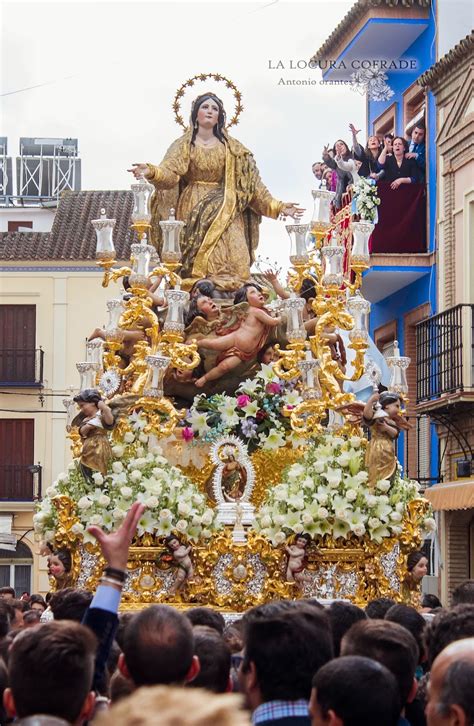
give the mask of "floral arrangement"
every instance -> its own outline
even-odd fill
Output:
[[[235,435],[247,444],[249,453],[257,449],[272,450],[283,447],[289,442],[296,447],[305,442],[292,431],[288,414],[290,410],[303,400],[292,383],[285,383],[278,378],[271,365],[262,364],[261,369],[253,379],[248,379],[241,384],[234,397],[223,394],[218,394],[208,397],[203,394],[196,397],[185,421],[185,425],[181,431],[182,438],[188,442],[198,439],[202,441],[211,442],[223,435]]]
[[[215,511],[207,506],[205,495],[177,468],[170,465],[162,455],[160,447],[152,445],[152,441],[143,431],[147,420],[138,414],[131,414],[132,430],[125,433],[123,443],[112,447],[114,457],[107,475],[103,476],[98,472],[93,474],[91,482],[83,476],[77,461],[70,464],[66,473],[60,474],[56,481],[48,489],[33,518],[35,533],[46,541],[53,540],[57,524],[57,512],[52,500],[55,496],[66,495],[75,501],[79,522],[73,525],[73,532],[82,536],[84,542],[95,542],[94,538],[86,530],[91,525],[97,525],[109,532],[121,524],[132,503],[137,500],[145,505],[146,509],[138,524],[138,535],[149,534],[165,536],[175,530],[194,543],[201,539],[209,539],[218,527]]]
[[[372,179],[360,177],[359,181],[354,186],[354,195],[353,204],[355,201],[355,206],[354,211],[362,220],[374,223],[378,222],[378,213],[377,208],[380,204],[380,199],[378,195],[376,182]]]
[[[346,439],[330,434],[323,434],[316,442],[315,446],[308,449],[300,463],[296,463],[287,469],[283,481],[270,490],[265,501],[256,515],[256,528],[275,545],[282,544],[291,534],[306,533],[312,537],[328,534],[335,538],[360,537],[367,536],[379,544],[384,538],[401,535],[402,523],[408,503],[418,496],[418,482],[402,478],[398,469],[392,482],[387,480],[378,481],[374,491],[367,489],[368,474],[364,467],[365,440],[356,436]],[[435,521],[431,514],[424,519],[423,527],[428,531],[436,529]]]

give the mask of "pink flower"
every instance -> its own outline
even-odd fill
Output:
[[[237,397],[236,402],[238,407],[241,408],[245,407],[246,405],[250,403],[251,399],[247,394],[242,394]]]
[[[277,383],[275,382],[271,382],[266,385],[266,392],[272,394],[279,394],[281,391],[281,386]]]
[[[191,441],[194,437],[194,432],[192,428],[190,427],[184,427],[182,430],[182,437],[186,442]]]

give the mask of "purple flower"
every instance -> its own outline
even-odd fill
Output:
[[[243,435],[248,438],[251,438],[255,436],[257,432],[257,425],[254,418],[250,417],[241,422],[241,430]]]
[[[267,384],[265,389],[267,393],[273,394],[277,394],[281,393],[281,387],[278,383],[274,382],[271,382]]]
[[[194,432],[192,428],[190,427],[184,427],[181,432],[182,436],[182,437],[186,442],[191,441],[194,437]]]

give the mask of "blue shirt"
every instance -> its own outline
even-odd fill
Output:
[[[295,701],[273,700],[259,705],[252,714],[252,723],[255,725],[279,719],[294,717],[305,717],[309,719],[308,701],[304,699],[300,699]]]

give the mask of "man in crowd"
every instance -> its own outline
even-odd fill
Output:
[[[428,701],[426,709],[427,726],[472,726],[474,722],[474,700],[473,695],[474,673],[474,637],[450,643],[438,656],[435,660],[431,672],[428,693]]]
[[[383,665],[369,658],[358,656],[347,656],[334,659],[322,667],[314,677],[310,703],[310,711],[313,726],[396,726],[400,712],[400,703],[397,684],[394,676]]]
[[[415,160],[424,178],[425,174],[426,156],[426,151],[425,136],[426,132],[424,120],[417,122],[412,131],[409,143],[408,153],[406,154],[406,158],[411,158]]]
[[[398,726],[409,726],[409,722],[404,718],[405,706],[415,698],[417,687],[415,673],[419,657],[419,651],[415,640],[411,633],[399,624],[392,621],[370,620],[361,621],[352,626],[343,638],[341,645],[341,656],[356,655],[369,657],[385,666],[394,676],[397,682],[400,700],[402,706]]]
[[[315,189],[321,189],[325,167],[324,162],[315,162],[312,166],[312,171],[316,181],[315,185]]]
[[[9,601],[13,600],[15,597],[15,592],[14,588],[7,586],[3,586],[5,587],[0,587],[0,599],[4,600]]]
[[[453,606],[464,604],[470,604],[474,605],[474,580],[470,579],[472,580],[467,580],[460,584],[454,591],[452,595],[452,602]]]
[[[253,711],[252,723],[268,726],[310,726],[308,706],[313,676],[321,666],[331,660],[333,653],[329,624],[325,613],[309,605],[293,603],[291,607],[269,603],[268,608],[256,608],[246,615],[244,655],[239,674],[241,690],[245,695],[249,708]]]
[[[123,653],[119,656],[119,668],[123,676],[130,679],[136,687],[145,686],[174,684],[183,685],[196,677],[199,671],[199,660],[194,654],[194,638],[191,623],[184,614],[166,605],[154,605],[140,612],[131,620],[125,632]]]

